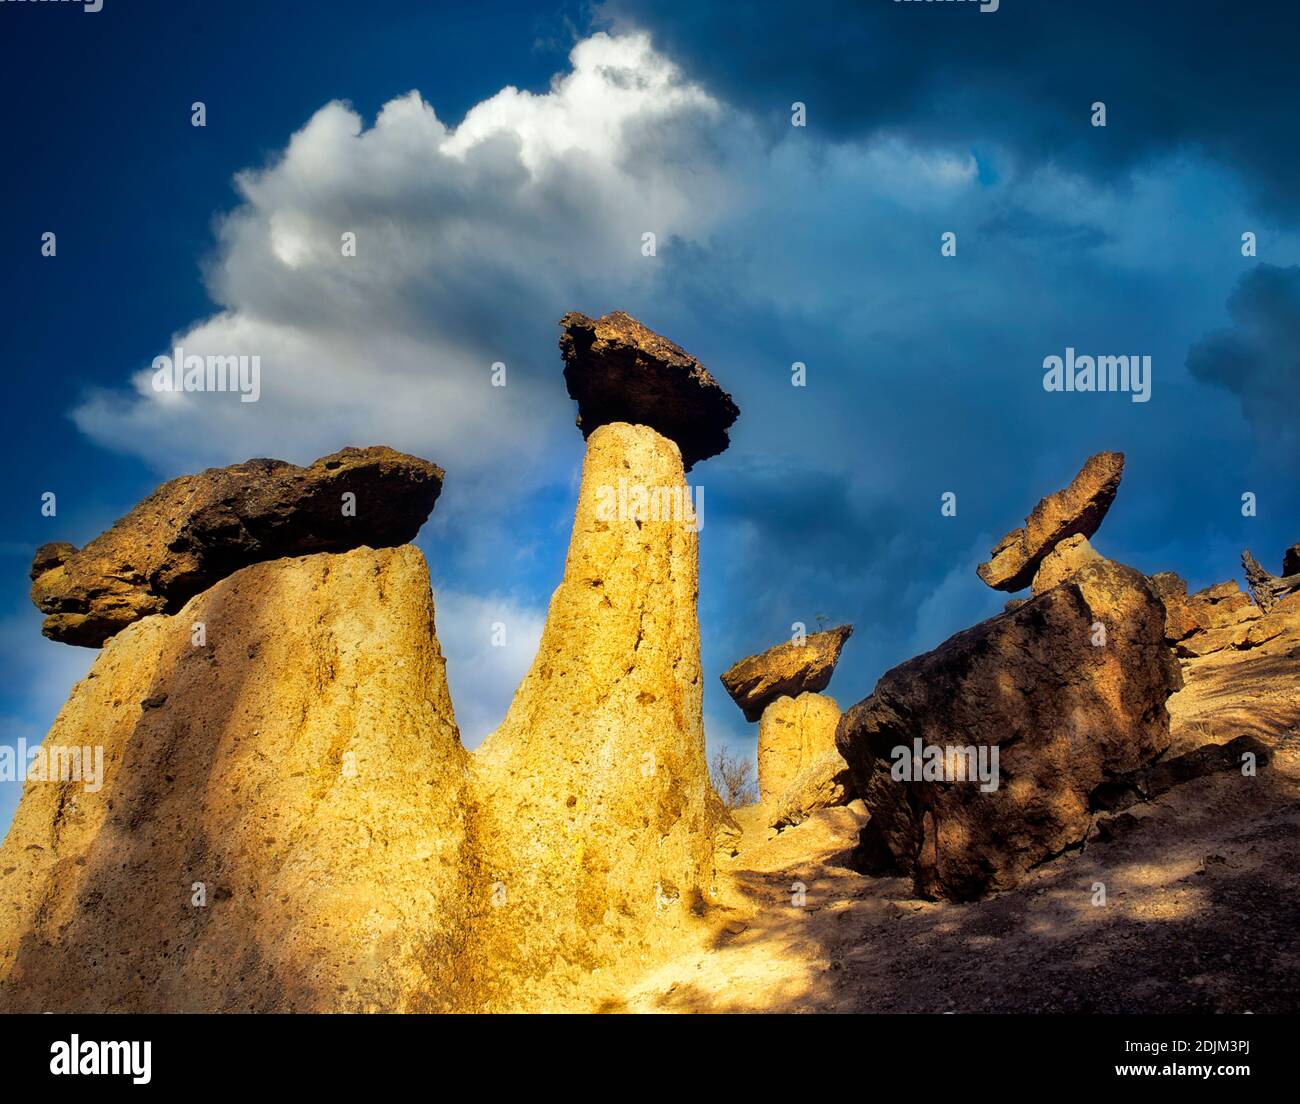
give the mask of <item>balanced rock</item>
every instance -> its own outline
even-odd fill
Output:
[[[770,803],[779,798],[802,771],[827,752],[836,752],[835,735],[841,713],[834,699],[816,692],[803,692],[796,697],[780,696],[768,704],[761,715],[758,738],[757,755],[760,802]]]
[[[836,738],[871,815],[855,855],[867,872],[905,872],[921,896],[965,900],[1014,886],[1029,868],[1082,842],[1089,830],[1093,794],[1106,780],[1148,765],[1170,745],[1167,699],[1181,684],[1179,669],[1165,642],[1165,611],[1140,572],[1100,558],[1023,605],[954,636],[939,647],[884,674],[871,697],[846,712]]]
[[[847,624],[775,646],[762,653],[742,659],[720,676],[724,687],[750,722],[758,721],[769,704],[781,696],[796,697],[806,692],[819,692],[828,685],[845,643],[852,633],[853,625]]]
[[[559,321],[564,330],[559,343],[565,362],[564,374],[569,394],[579,405],[577,424],[586,439],[602,425],[619,422],[649,426],[678,445],[686,472],[698,461],[725,451],[729,443],[728,430],[740,413],[731,398],[693,356],[623,312],[615,311],[594,320],[578,312],[569,312]]]
[[[564,576],[552,599],[538,652],[502,723],[474,754],[485,813],[480,835],[500,899],[484,930],[494,968],[510,978],[509,1007],[553,1007],[594,969],[611,979],[622,964],[645,962],[701,909],[712,884],[718,802],[709,781],[704,741],[698,616],[698,533],[682,519],[610,516],[608,490],[621,479],[650,488],[686,488],[679,447],[650,426],[610,423],[590,433]]]
[[[476,1008],[482,964],[470,937],[490,896],[472,852],[466,757],[460,745],[436,637],[427,568],[419,551],[410,546],[277,560],[238,570],[186,604],[177,617],[148,616],[115,635],[74,690],[43,743],[46,748],[102,748],[102,773],[95,782],[29,780],[0,857],[0,1012],[233,1012],[422,1011]]]
[[[992,550],[990,561],[979,565],[977,572],[985,583],[995,589],[1014,592],[1029,586],[1042,561],[1059,543],[1076,534],[1089,538],[1096,532],[1113,502],[1123,473],[1124,456],[1117,452],[1102,452],[1090,458],[1068,487],[1042,499],[1027,518],[1025,527],[1008,533]]]
[[[1101,558],[1084,535],[1076,534],[1062,540],[1044,558],[1032,581],[1032,591],[1035,596],[1064,581],[1076,573],[1084,566]]]
[[[244,566],[285,556],[404,544],[414,537],[437,501],[444,474],[435,464],[385,447],[343,449],[304,468],[277,460],[261,459],[167,481],[109,529],[80,550],[62,541],[38,548],[32,568],[32,600],[46,616],[43,635],[65,643],[96,647],[131,623],[151,614],[176,612],[188,600]]]

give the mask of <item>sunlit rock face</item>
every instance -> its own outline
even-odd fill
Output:
[[[630,487],[686,491],[679,447],[648,426],[611,423],[590,434],[564,577],[551,601],[539,652],[503,723],[474,755],[484,815],[482,834],[485,873],[493,884],[488,947],[498,998],[528,1005],[545,1002],[595,969],[637,960],[702,907],[712,879],[715,818],[705,755],[697,610],[698,534],[689,516],[625,516],[615,492],[621,479]]]
[[[769,804],[779,799],[801,773],[827,752],[836,752],[835,734],[841,713],[835,700],[823,694],[806,692],[794,697],[780,696],[766,706],[760,720],[757,752],[760,800]]]
[[[419,550],[408,546],[275,560],[238,570],[170,616],[148,616],[115,635],[63,708],[45,743],[103,747],[105,776],[96,792],[77,782],[29,782],[0,857],[0,1007],[7,1011],[403,1011],[475,1006],[482,961],[472,942],[474,898],[464,888],[478,880],[465,754],[460,746],[436,635],[427,569]]]
[[[1073,536],[1092,537],[1097,531],[1115,499],[1123,473],[1124,455],[1117,452],[1102,452],[1091,457],[1067,487],[1042,499],[1026,519],[1025,526],[1009,533],[993,548],[990,561],[978,565],[977,573],[986,584],[995,589],[1014,592],[1030,585],[1044,560],[1059,543]]]

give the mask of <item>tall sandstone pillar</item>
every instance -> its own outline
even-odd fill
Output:
[[[685,473],[691,463],[724,448],[737,409],[695,359],[625,315],[611,314],[597,321],[575,314],[563,319],[566,375],[588,445],[564,577],[552,599],[538,653],[502,724],[476,753],[483,818],[484,877],[491,880],[488,953],[501,1003],[525,1007],[563,1004],[563,994],[599,968],[608,974],[637,967],[702,904],[712,882],[714,814],[704,743],[698,616],[698,522]]]

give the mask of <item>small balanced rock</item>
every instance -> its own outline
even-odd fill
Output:
[[[721,675],[722,684],[750,722],[758,721],[769,703],[782,696],[794,698],[806,692],[819,692],[828,685],[845,643],[853,631],[852,625],[848,624],[807,636],[802,643],[792,641],[775,646],[762,653],[742,659]]]
[[[731,397],[692,355],[620,310],[595,319],[574,311],[562,317],[560,347],[565,363],[564,374],[569,395],[578,402],[577,424],[586,439],[601,425],[618,422],[649,426],[678,445],[686,472],[699,461],[721,453],[730,445],[727,431],[740,414]]]
[[[176,612],[186,601],[245,566],[281,557],[402,545],[413,538],[429,515],[441,491],[444,471],[428,461],[381,446],[343,449],[305,467],[265,458],[167,481],[110,528],[80,550],[63,541],[44,545],[36,551],[31,571],[33,601],[46,616],[42,630],[46,637],[69,644],[96,647],[130,624],[152,614]]]
[[[992,549],[991,560],[978,566],[977,573],[993,589],[1016,592],[1030,585],[1044,559],[1063,541],[1076,535],[1089,538],[1097,531],[1113,502],[1123,473],[1124,457],[1120,452],[1101,452],[1090,458],[1069,486],[1042,499],[1026,520],[1026,526],[1009,533]]]

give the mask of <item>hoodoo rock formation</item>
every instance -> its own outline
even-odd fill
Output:
[[[0,1010],[482,1010],[570,1006],[575,991],[645,965],[668,937],[697,922],[712,888],[718,820],[727,817],[707,778],[698,625],[698,523],[684,475],[683,448],[696,460],[723,448],[736,408],[692,357],[622,314],[593,324],[594,341],[571,314],[562,344],[587,405],[587,454],[564,578],[554,595],[537,657],[500,728],[471,756],[460,744],[434,627],[428,571],[417,549],[351,547],[402,542],[414,535],[439,494],[442,470],[388,449],[344,450],[305,469],[260,460],[169,482],[83,551],[48,546],[37,555],[35,592],[56,638],[108,645],[60,714],[46,744],[104,748],[104,785],[90,791],[77,781],[29,784],[0,858]],[[677,516],[639,510],[649,502],[677,504]],[[622,483],[646,489],[646,497],[610,493]],[[356,516],[339,508],[345,491],[356,494]],[[599,420],[616,409],[640,422]]]
[[[29,782],[0,856],[0,1011],[400,1011],[474,1007],[481,960],[472,940],[477,872],[467,775],[436,637],[428,572],[420,552],[410,546],[275,560],[237,570],[169,616],[149,616],[114,635],[70,697],[46,739],[47,746],[104,748],[104,779],[96,791],[76,781]]]
[[[565,315],[560,323],[564,330],[560,344],[565,363],[564,375],[570,396],[579,403],[577,423],[586,439],[603,424],[620,423],[648,426],[677,444],[687,473],[697,462],[723,452],[729,445],[728,429],[740,414],[732,399],[693,356],[623,312],[615,311],[594,320],[576,311]]]
[[[38,548],[31,572],[33,601],[46,615],[42,634],[64,643],[96,647],[131,623],[151,614],[176,612],[189,599],[244,566],[285,556],[405,544],[415,536],[439,497],[444,473],[435,464],[383,447],[344,449],[303,468],[277,460],[261,459],[167,481],[119,521],[80,550],[62,541]],[[345,505],[344,494],[356,496]]]
[[[768,822],[777,827],[799,823],[815,810],[848,803],[855,796],[851,776],[834,740],[841,714],[836,700],[818,692],[828,685],[843,648],[854,627],[846,625],[790,641],[739,661],[720,677],[724,686],[750,721],[759,720],[757,755],[760,803],[765,807]]]
[[[796,697],[805,692],[819,692],[828,686],[844,645],[853,632],[852,624],[838,627],[777,645],[759,654],[742,659],[722,674],[721,681],[729,694],[750,722],[758,721],[769,704],[781,696]]]
[[[1078,535],[1088,539],[1096,532],[1114,500],[1123,472],[1124,456],[1116,452],[1101,452],[1090,458],[1068,487],[1042,499],[1026,519],[1025,527],[1011,531],[993,548],[990,561],[979,565],[978,574],[985,583],[997,590],[1018,591],[1030,585],[1041,563],[1054,548],[1067,538]]]
[[[528,1007],[593,970],[653,956],[658,941],[702,908],[713,879],[717,803],[709,782],[704,741],[698,615],[698,534],[693,515],[632,510],[626,517],[614,505],[620,483],[647,491],[626,501],[690,501],[682,459],[710,455],[727,444],[721,427],[735,419],[735,408],[694,358],[623,314],[608,315],[598,323],[569,313],[561,341],[571,393],[577,388],[587,449],[565,574],[552,599],[538,653],[502,724],[476,753],[481,792],[485,793],[483,839],[500,899],[488,922],[491,956],[512,979],[511,1001]],[[705,448],[694,434],[710,425],[714,434]]]

